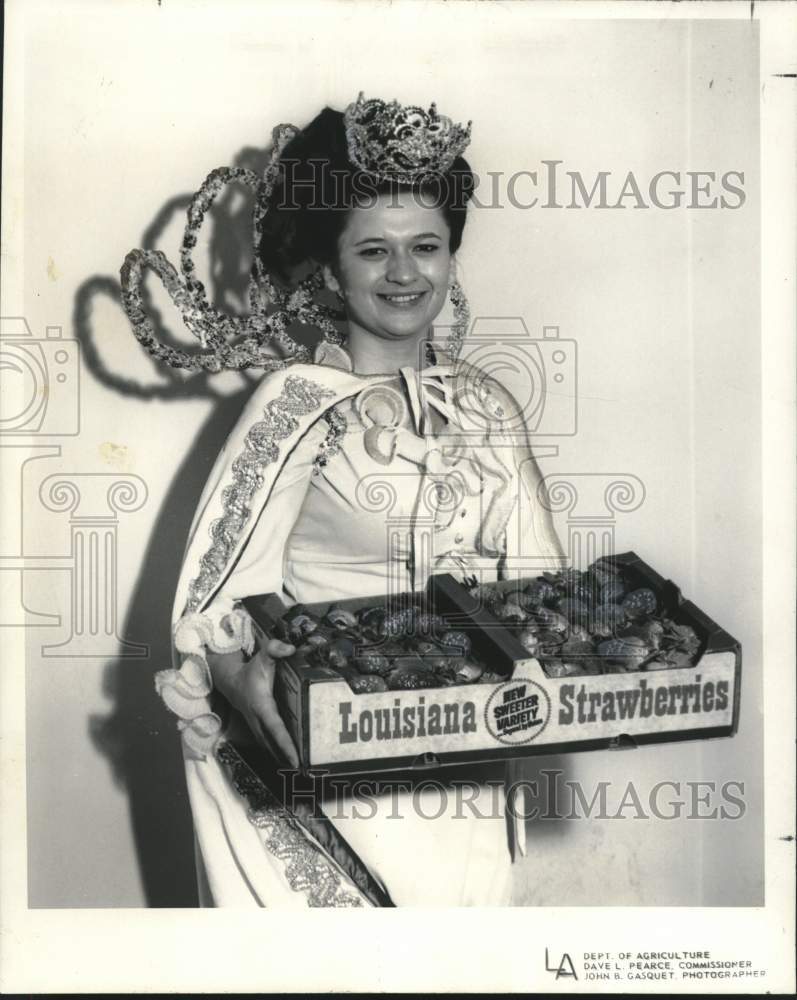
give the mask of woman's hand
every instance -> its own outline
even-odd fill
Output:
[[[281,757],[294,768],[298,767],[298,755],[290,735],[279,713],[273,692],[275,672],[278,668],[277,660],[290,656],[296,651],[294,646],[276,639],[264,637],[257,651],[248,661],[244,661],[241,652],[222,656],[209,653],[208,660],[215,686],[243,716],[254,736],[274,754]]]

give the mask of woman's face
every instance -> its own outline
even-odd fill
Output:
[[[451,260],[449,248],[449,228],[441,209],[422,205],[417,195],[408,190],[393,194],[380,195],[372,205],[352,209],[338,243],[338,258],[334,269],[346,306],[349,323],[356,324],[378,337],[388,340],[402,340],[424,337],[443,307],[448,290]]]

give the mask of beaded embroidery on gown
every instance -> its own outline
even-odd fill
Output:
[[[453,381],[442,365],[380,378],[348,374],[345,395],[324,408],[329,398],[317,393],[317,410],[298,439],[288,438],[289,451],[269,494],[242,546],[226,560],[226,577],[200,610],[209,647],[245,648],[251,641],[245,615],[236,603],[250,594],[278,591],[288,605],[424,589],[429,573],[446,572],[487,582],[500,576],[507,552],[519,552],[520,541],[530,542],[543,554],[558,558],[562,552],[546,518],[536,509],[530,472],[499,436],[507,401],[500,391],[484,394],[479,403],[490,433],[463,435],[465,405],[452,394]],[[327,816],[398,905],[506,905],[511,899],[511,861],[503,784],[504,768],[493,765],[467,768],[463,777],[477,788],[475,806],[463,806],[462,795],[450,790],[450,771],[436,773],[440,786],[419,788],[417,779],[399,789],[383,782],[355,795],[346,787],[324,792]],[[267,808],[258,808],[229,767],[225,768],[217,753],[186,753],[186,771],[196,835],[198,871],[206,905],[368,905],[340,871],[277,821]],[[161,679],[160,692],[192,733],[197,727],[198,710],[186,712],[172,670]],[[221,510],[232,511],[223,478],[210,488],[210,495],[224,498]],[[197,619],[197,609],[176,621],[176,645],[179,650],[180,625]],[[193,594],[208,564],[205,556],[188,592]],[[338,347],[331,360],[345,365],[348,356]],[[210,531],[217,538],[225,528],[224,515]]]

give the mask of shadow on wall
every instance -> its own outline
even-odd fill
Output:
[[[140,567],[122,636],[150,644],[150,660],[122,659],[108,663],[104,679],[106,694],[113,699],[113,710],[109,716],[90,718],[92,743],[110,761],[114,777],[127,791],[142,883],[148,905],[155,907],[197,906],[191,817],[175,720],[158,699],[154,689],[154,672],[171,666],[170,617],[185,544],[193,513],[213,463],[260,374],[256,372],[244,376],[245,388],[229,396],[217,392],[208,374],[178,372],[163,364],[152,362],[158,380],[146,385],[117,374],[106,367],[94,341],[92,314],[96,297],[103,296],[121,306],[121,289],[117,278],[96,275],[83,283],[76,296],[73,321],[86,369],[104,386],[126,396],[174,403],[176,412],[183,401],[211,399],[215,405],[166,492]],[[251,218],[253,197],[247,188],[233,183],[209,212],[212,305],[229,311],[231,303],[245,303],[251,259]],[[190,197],[178,195],[163,206],[142,238],[142,248],[153,249],[174,216],[188,208]],[[268,150],[245,149],[235,162],[261,174],[270,155]],[[144,302],[158,337],[166,343],[177,344],[145,290]],[[129,351],[141,351],[131,333]]]

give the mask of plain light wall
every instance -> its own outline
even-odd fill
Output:
[[[44,510],[37,496],[42,479],[53,472],[130,473],[145,481],[149,498],[139,511],[119,516],[119,634],[150,647],[148,659],[45,659],[40,646],[63,639],[67,628],[30,629],[27,680],[29,884],[31,906],[194,905],[192,845],[175,724],[153,694],[153,672],[169,665],[168,620],[184,539],[204,477],[251,384],[235,375],[207,381],[156,372],[136,343],[118,303],[118,268],[131,246],[157,245],[175,262],[187,198],[216,165],[261,161],[273,125],[307,122],[325,103],[341,109],[359,93],[437,105],[456,120],[474,120],[468,158],[477,172],[536,170],[549,158],[590,178],[599,170],[650,179],[659,170],[744,170],[747,201],[739,211],[518,209],[472,210],[459,260],[473,316],[522,316],[535,337],[549,324],[579,343],[579,430],[542,464],[546,473],[632,474],[645,483],[645,502],[616,520],[616,549],[634,549],[744,644],[742,719],[735,739],[535,760],[527,772],[555,766],[590,790],[602,779],[621,791],[631,779],[644,792],[660,781],[743,780],[747,813],[739,821],[673,820],[540,821],[529,825],[529,855],[519,867],[516,901],[536,905],[755,905],[763,893],[760,610],[760,350],[758,248],[757,25],[743,22],[533,21],[520,5],[440,4],[215,5],[131,3],[26,4],[24,236],[26,317],[37,337],[54,324],[82,342],[81,434],[61,441],[62,457],[32,462],[23,477],[24,542],[27,555],[68,552],[68,518]],[[240,303],[239,228],[208,225],[195,255],[206,275],[208,249],[222,265],[214,291],[228,304]],[[27,576],[26,605],[68,618],[68,574],[49,570]],[[175,315],[163,305],[165,324],[182,337]]]

